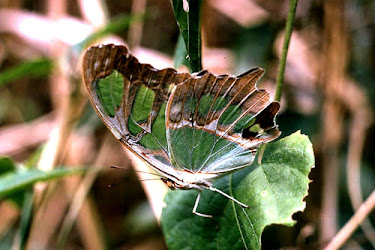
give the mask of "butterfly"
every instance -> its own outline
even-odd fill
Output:
[[[216,75],[205,70],[193,74],[177,72],[175,69],[169,68],[158,70],[148,64],[142,64],[129,51],[126,46],[109,44],[90,47],[86,52],[83,59],[83,80],[93,106],[106,126],[123,145],[145,161],[160,174],[162,180],[170,189],[195,189],[199,191],[192,212],[198,216],[212,217],[197,211],[202,191],[206,189],[219,193],[243,207],[248,206],[213,186],[213,181],[223,176],[251,165],[260,145],[276,139],[281,133],[275,123],[275,117],[280,107],[279,102],[272,102],[268,91],[257,89],[256,84],[265,72],[262,68],[254,68],[238,76],[226,75]]]

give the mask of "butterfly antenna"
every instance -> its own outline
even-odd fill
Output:
[[[163,176],[157,173],[148,172],[146,171],[134,170],[135,172],[147,174],[154,175],[160,177],[161,177]],[[112,165],[109,167],[116,169],[126,170],[130,170],[130,168],[123,167]]]
[[[133,170],[136,172],[141,173],[148,174],[160,177],[160,178],[163,177],[163,176],[157,173],[154,173],[145,171]]]
[[[127,167],[122,167],[114,165],[110,165],[110,168],[117,169],[125,170],[129,170],[129,168]]]
[[[243,203],[242,203],[231,196],[220,190],[213,187],[209,187],[209,190],[216,192],[235,202],[241,206],[245,208],[248,208],[248,205],[247,205]]]
[[[145,181],[158,180],[160,181],[162,179],[158,178],[154,178],[156,179],[143,179],[138,181]]]

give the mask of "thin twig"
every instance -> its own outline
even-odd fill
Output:
[[[296,7],[297,9],[298,0],[290,0],[289,3],[289,7],[287,20],[286,24],[284,40],[283,45],[282,52],[278,68],[278,73],[276,81],[276,87],[274,99],[276,101],[280,101],[281,99],[283,82],[284,78],[284,74],[288,49],[291,36],[295,17]]]
[[[335,249],[339,249],[346,241],[362,222],[369,214],[371,211],[375,209],[375,190],[374,190],[364,203],[361,205],[357,211],[353,216],[328,244],[325,249],[326,250]]]

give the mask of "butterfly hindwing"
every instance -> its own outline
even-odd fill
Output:
[[[263,69],[255,68],[237,77],[225,75],[216,76],[204,70],[176,87],[171,96],[168,103],[166,116],[167,126],[167,138],[170,154],[174,164],[192,172],[213,173],[225,173],[248,166],[253,162],[257,148],[263,143],[270,141],[278,137],[280,133],[274,122],[274,118],[279,108],[279,104],[275,102],[271,103],[269,93],[264,90],[257,90],[256,83],[264,73]]]

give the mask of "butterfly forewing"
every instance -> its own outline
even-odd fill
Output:
[[[175,84],[183,81],[191,75],[184,73],[181,74],[170,68],[159,70],[154,69],[151,65],[139,63],[137,59],[129,53],[125,46],[109,45],[91,47],[86,53],[83,60],[83,72],[85,85],[89,93],[90,99],[94,107],[99,114],[101,118],[117,139],[134,152],[135,152],[159,171],[170,173],[173,169],[172,165],[169,158],[166,138],[165,117],[165,112],[167,101]]]

